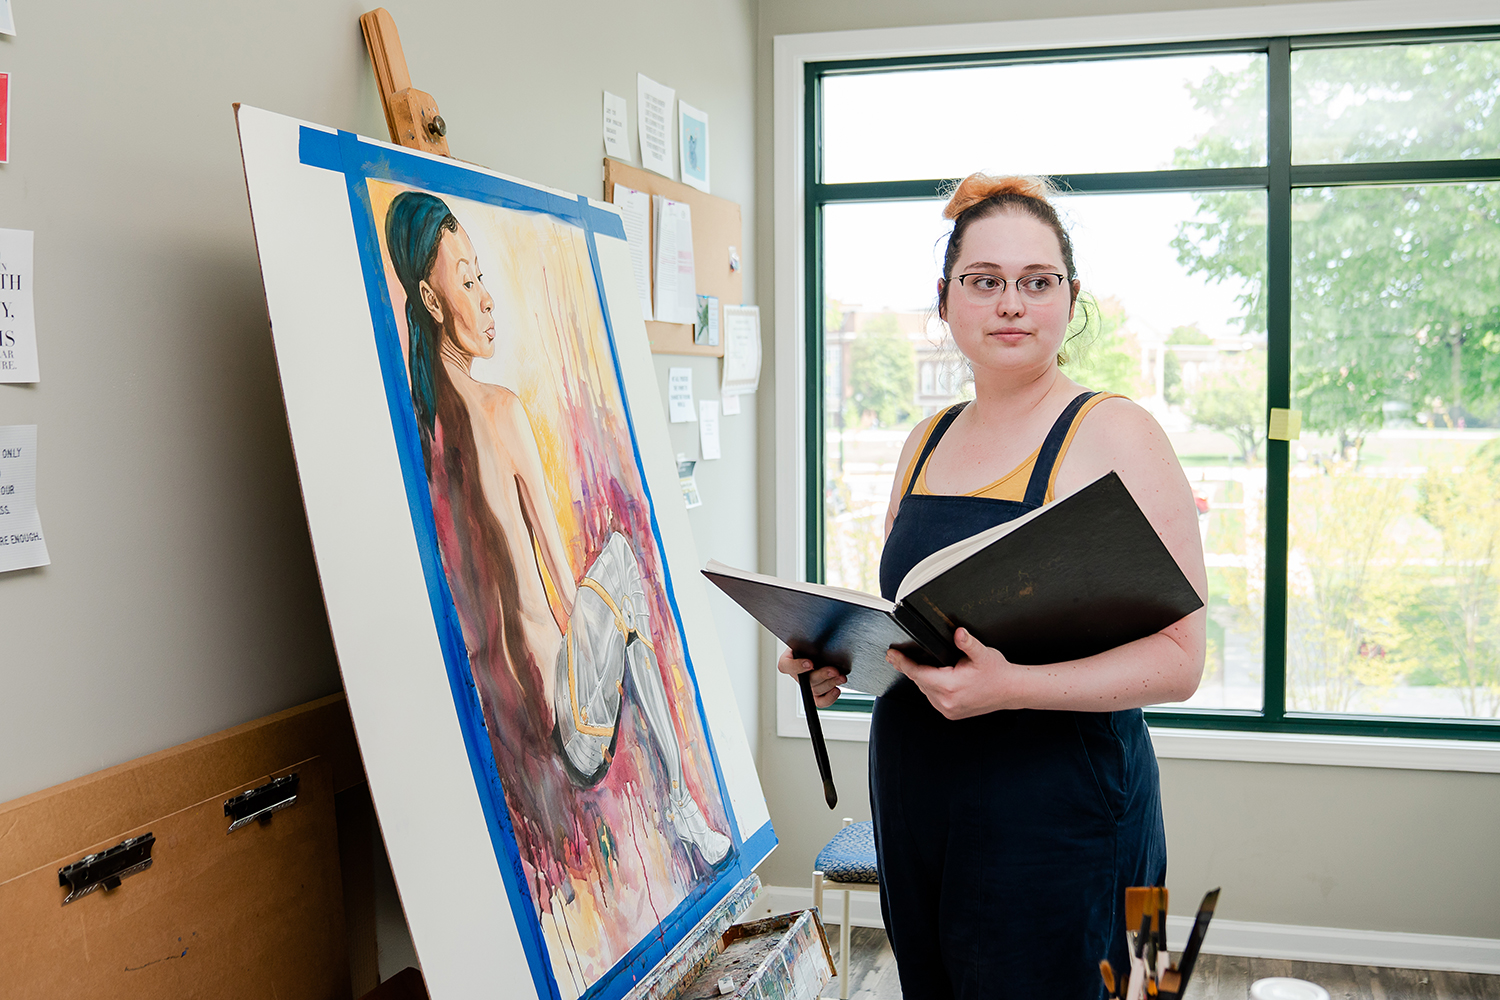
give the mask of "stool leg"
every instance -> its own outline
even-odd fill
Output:
[[[823,906],[823,889],[824,873],[816,869],[813,873],[813,881],[812,885],[813,893],[813,907],[819,911],[820,919],[822,918]]]
[[[849,959],[851,948],[850,900],[851,893],[846,887],[843,894],[843,908],[840,938],[840,1000],[848,1000],[849,994]]]

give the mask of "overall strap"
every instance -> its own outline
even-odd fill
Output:
[[[1065,441],[1080,410],[1087,401],[1100,393],[1086,391],[1074,398],[1067,406],[1051,428],[1040,449],[1023,500],[1028,506],[1040,506],[1044,503],[1053,468]]]
[[[919,477],[926,462],[940,440],[959,413],[968,405],[968,400],[952,406],[937,419],[928,435],[924,446],[913,463],[907,485],[903,495],[903,500],[910,495]]]

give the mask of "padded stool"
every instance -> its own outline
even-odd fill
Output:
[[[854,823],[851,818],[844,818],[843,827],[817,855],[813,875],[813,904],[822,914],[824,888],[844,892],[840,933],[839,980],[841,1000],[849,1000],[850,912],[850,891],[879,892],[879,881],[873,835],[873,822]]]

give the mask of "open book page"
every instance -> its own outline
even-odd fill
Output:
[[[898,588],[896,599],[898,604],[910,593],[991,544],[1037,518],[1063,501],[1066,497],[1045,505],[1017,518],[963,539],[933,553],[916,564],[903,579]]]
[[[894,604],[879,597],[861,591],[825,584],[788,580],[777,577],[734,568],[710,558],[703,572],[741,579],[783,589],[829,597],[876,610],[887,612],[893,611]]]

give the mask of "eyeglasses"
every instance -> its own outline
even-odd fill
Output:
[[[999,299],[1008,285],[1007,279],[993,274],[981,272],[970,272],[955,277],[967,299],[976,304],[989,304]],[[1024,299],[1036,302],[1046,301],[1056,295],[1067,283],[1067,276],[1059,273],[1033,272],[1016,279],[1015,286]]]

